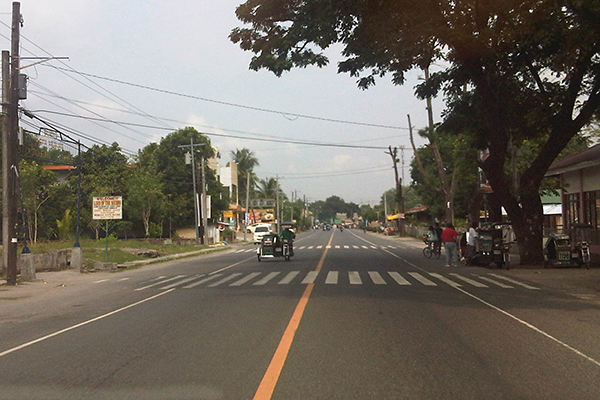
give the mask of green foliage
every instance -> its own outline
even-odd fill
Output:
[[[67,240],[72,232],[73,220],[70,209],[65,210],[63,218],[59,220],[56,220],[57,230],[59,240]]]
[[[149,235],[147,236],[154,238],[158,238],[162,237],[163,232],[163,228],[161,224],[150,222],[149,225]]]
[[[160,143],[151,151],[156,161],[156,169],[162,173],[163,193],[170,196],[172,206],[172,221],[173,227],[194,226],[194,208],[192,170],[192,166],[185,163],[185,154],[190,152],[189,147],[178,147],[184,145],[190,145],[191,140],[196,144],[204,144],[195,148],[195,160],[198,164],[198,171],[200,171],[199,165],[201,158],[207,159],[213,156],[214,154],[209,138],[190,126],[173,132],[161,139]],[[206,172],[209,179],[209,187],[214,178],[214,174],[207,167]],[[199,183],[201,174],[196,174]]]
[[[324,221],[329,221],[335,217],[337,213],[341,213],[346,214],[349,218],[355,213],[359,213],[360,210],[358,205],[354,203],[346,203],[344,200],[337,196],[331,196],[325,200],[321,206],[318,216],[319,220]]]
[[[250,188],[253,188],[257,178],[253,171],[254,167],[259,166],[258,160],[252,151],[246,148],[241,149],[236,149],[235,151],[231,151],[233,162],[237,163],[239,180],[238,183],[240,200],[244,205],[245,203],[247,187],[247,177],[250,176]]]
[[[470,203],[478,189],[477,175],[478,165],[476,161],[477,157],[477,149],[465,140],[450,134],[444,134],[441,127],[437,127],[435,132],[437,145],[442,157],[443,166],[449,181],[453,172],[457,167],[459,172],[457,176],[458,181],[454,201],[454,210],[456,216],[467,216]],[[422,203],[421,205],[426,205],[430,214],[441,220],[445,217],[445,200],[439,190],[441,186],[438,172],[433,152],[428,145],[417,149],[427,178],[428,185],[425,178],[417,166],[416,158],[411,163],[411,175],[413,182],[411,187]],[[428,134],[426,130],[422,130],[418,132],[422,137]]]

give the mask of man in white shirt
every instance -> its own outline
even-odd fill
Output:
[[[466,261],[466,265],[471,265],[473,257],[475,253],[476,241],[478,234],[476,230],[478,227],[478,222],[472,222],[471,226],[467,234],[467,242]]]

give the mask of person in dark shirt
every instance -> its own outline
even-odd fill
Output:
[[[436,249],[438,253],[441,253],[441,249],[442,239],[441,235],[442,233],[442,229],[437,221],[434,225],[434,229],[435,231],[437,236],[437,240],[435,244],[436,245]]]
[[[456,238],[461,234],[455,230],[453,224],[448,223],[446,227],[442,232],[441,237],[445,247],[446,251],[446,267],[450,267],[451,265],[458,266],[458,259]]]

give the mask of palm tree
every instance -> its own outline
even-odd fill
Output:
[[[263,179],[259,179],[257,183],[256,194],[258,198],[271,199],[275,199],[277,195],[278,181],[274,178],[267,178]]]
[[[242,199],[246,199],[246,189],[248,176],[250,179],[250,193],[256,181],[256,176],[253,172],[254,167],[258,166],[259,163],[253,152],[246,148],[240,149],[236,149],[235,151],[231,151],[233,161],[237,164],[238,170],[239,180],[238,184],[240,197]]]

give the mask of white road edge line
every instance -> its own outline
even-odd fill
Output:
[[[495,310],[524,325],[527,327],[553,341],[591,362],[600,368],[600,362],[569,345],[554,337],[544,331],[529,323],[492,304],[470,293],[465,290],[458,287],[454,286],[455,289],[470,297]]]
[[[11,353],[17,351],[48,339],[59,335],[91,323],[105,318],[125,310],[136,306],[164,295],[176,289],[170,289],[170,290],[162,292],[147,298],[123,307],[108,313],[99,316],[83,322],[72,326],[47,335],[23,344],[7,350],[0,352],[0,358]]]

